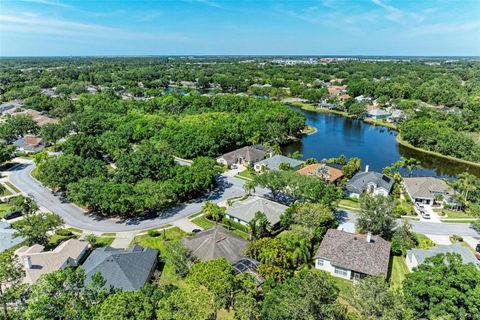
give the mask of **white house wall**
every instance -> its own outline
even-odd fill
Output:
[[[317,258],[315,262],[315,266],[317,269],[325,271],[336,277],[342,278],[348,280],[352,279],[351,278],[351,270],[343,269],[347,271],[347,272],[345,276],[335,273],[335,266],[331,265],[331,263],[329,260],[321,259]],[[323,261],[323,265],[321,265],[320,266],[319,261]]]

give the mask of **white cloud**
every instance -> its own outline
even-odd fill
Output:
[[[177,33],[154,30],[147,32],[141,32],[133,31],[96,24],[82,23],[46,17],[28,13],[28,15],[0,15],[0,32],[6,31],[27,34],[40,34],[46,36],[72,36],[79,37],[100,38],[114,40],[156,40],[179,41],[185,41],[189,38]]]
[[[56,6],[66,8],[73,8],[73,6],[69,4],[63,3],[58,1],[42,0],[20,0],[23,2],[35,3],[40,4],[51,6]]]
[[[186,2],[194,3],[198,3],[206,5],[210,7],[217,8],[221,8],[222,6],[218,3],[214,1],[208,0],[183,0]]]
[[[387,4],[381,0],[372,0],[373,3],[378,6],[385,10],[387,13],[386,18],[390,20],[391,21],[402,24],[407,24],[408,20],[412,19],[418,22],[419,22],[423,21],[423,17],[417,14],[412,12],[404,11],[396,7]]]

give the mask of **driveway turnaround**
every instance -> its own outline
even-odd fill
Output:
[[[200,198],[181,204],[176,207],[148,217],[123,219],[102,217],[97,215],[88,214],[82,209],[66,200],[55,195],[31,176],[31,172],[35,167],[34,162],[22,163],[11,169],[9,173],[9,180],[17,187],[26,194],[34,198],[38,205],[62,217],[65,223],[75,228],[97,232],[114,232],[137,231],[158,227],[165,224],[169,224],[179,219],[184,218],[200,211],[203,203],[208,200],[216,202],[225,201],[230,198],[243,195],[245,194],[243,187],[244,181],[236,178],[228,177],[222,175],[218,177],[218,188],[214,191]],[[256,194],[263,195],[268,193],[265,189],[256,188]]]

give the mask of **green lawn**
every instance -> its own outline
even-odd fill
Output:
[[[16,207],[12,206],[7,203],[0,203],[0,219],[7,213],[8,213],[14,210],[15,208]]]
[[[209,220],[204,216],[200,216],[202,217],[198,217],[192,220],[191,221],[197,225],[204,229],[208,229],[215,225],[215,223]]]
[[[188,234],[176,227],[165,230],[165,235],[166,239],[164,239],[164,235],[163,231],[158,237],[152,237],[147,234],[145,235],[140,235],[135,237],[132,243],[137,243],[144,247],[148,247],[153,248],[159,250],[160,259],[160,267],[162,271],[160,279],[160,282],[166,283],[170,283],[178,286],[182,286],[183,281],[177,277],[171,264],[162,262],[165,260],[166,245],[167,241],[171,241],[181,239]]]
[[[444,209],[443,210],[442,208],[441,213],[443,213],[443,218],[452,218],[456,219],[469,218],[476,218],[470,215],[469,215],[462,211],[456,211]]]
[[[66,230],[68,230],[75,233],[83,233],[83,232],[82,230],[75,228],[71,227]]]
[[[469,219],[459,219],[461,220],[455,219],[450,220],[442,219],[441,218],[442,223],[465,223],[469,224],[474,222],[476,220],[472,219],[468,220]]]
[[[110,233],[102,233],[101,236],[108,237],[115,237],[116,235],[116,233],[112,232],[108,232]]]
[[[393,256],[390,263],[390,271],[389,269],[390,276],[389,280],[390,284],[393,288],[400,288],[402,285],[402,283],[409,271],[405,262],[405,258],[402,256]]]
[[[415,233],[418,243],[419,243],[417,247],[426,250],[430,248],[435,246],[435,244],[433,241],[423,234],[417,233]]]
[[[252,180],[254,179],[254,175],[248,170],[245,170],[241,172],[236,175],[237,177],[242,178],[248,180]]]
[[[180,239],[187,235],[187,233],[176,227],[165,230],[165,233],[162,230],[161,233],[158,237],[152,237],[147,234],[143,235],[139,235],[135,237],[132,243],[137,243],[144,247],[148,247],[156,249],[160,251],[161,255],[165,250],[166,241],[171,241]],[[165,238],[164,237],[165,234]]]
[[[203,214],[203,212],[201,211],[198,212],[193,214],[188,217],[190,219],[196,218],[197,217]]]
[[[17,193],[20,193],[20,190],[12,184],[10,182],[6,181],[5,184]]]
[[[101,247],[110,246],[114,240],[116,238],[114,237],[97,237],[96,244],[97,247]]]
[[[349,199],[342,199],[339,201],[339,205],[342,206],[350,207],[360,209],[360,205],[358,201],[356,201]]]

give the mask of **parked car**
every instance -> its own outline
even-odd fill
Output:
[[[476,251],[480,253],[480,243],[478,243],[476,247]]]
[[[231,168],[234,169],[238,169],[238,168],[237,164],[232,164]]]
[[[423,211],[419,211],[421,212],[421,216],[425,219],[430,219],[430,214],[428,212],[421,210]]]
[[[22,216],[22,212],[18,210],[14,210],[16,211],[12,211],[4,215],[4,219],[7,220],[9,220],[17,218]]]

